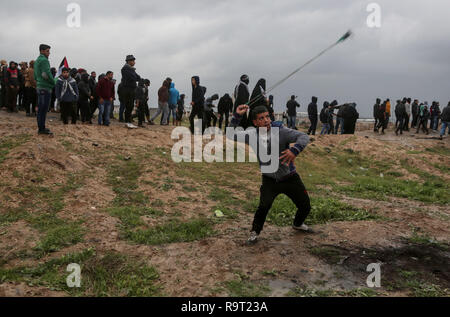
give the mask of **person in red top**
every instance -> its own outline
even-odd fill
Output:
[[[110,122],[109,114],[111,110],[112,101],[113,101],[115,94],[114,84],[112,80],[113,78],[113,71],[108,71],[105,77],[100,80],[97,85],[96,92],[99,99],[99,107],[98,124],[101,125],[109,126]]]
[[[21,79],[21,74],[17,68],[18,64],[12,61],[11,60],[10,66],[7,70],[6,75],[7,95],[8,103],[8,112],[18,112],[16,105],[17,105],[17,96],[19,91]]]

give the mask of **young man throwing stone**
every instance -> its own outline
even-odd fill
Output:
[[[236,133],[234,137],[235,140],[244,139],[246,143],[253,147],[251,140],[256,139],[256,148],[253,148],[258,157],[262,173],[262,185],[260,191],[260,202],[254,218],[251,235],[247,243],[252,244],[256,243],[260,234],[263,229],[265,221],[274,201],[278,195],[284,194],[290,198],[296,205],[298,210],[294,220],[293,227],[296,230],[306,232],[313,232],[304,223],[311,210],[310,199],[307,191],[300,177],[297,173],[294,163],[297,156],[305,149],[309,142],[309,138],[307,134],[294,130],[285,128],[271,121],[269,113],[266,107],[259,106],[254,109],[250,115],[256,128]],[[271,153],[271,144],[278,141],[279,147],[279,156],[278,169],[272,173],[266,173],[267,169],[263,168],[265,164],[261,162],[261,150],[256,149],[262,147],[257,144],[267,144],[267,154]],[[249,108],[247,105],[242,105],[237,108],[235,113],[232,118],[230,126],[234,128],[238,127],[241,120]],[[271,140],[272,136],[271,129],[279,129],[279,140]],[[260,134],[260,128],[267,130],[267,133]]]

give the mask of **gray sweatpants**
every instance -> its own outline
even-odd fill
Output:
[[[169,113],[169,108],[168,103],[158,102],[158,109],[154,116],[152,117],[150,121],[153,122],[155,118],[159,116],[162,112],[163,116],[163,124],[167,124],[167,121]]]

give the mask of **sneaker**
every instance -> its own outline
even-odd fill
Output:
[[[152,120],[151,122],[150,120],[149,125],[155,125],[155,124]]]
[[[254,231],[252,231],[248,240],[246,241],[250,244],[255,244],[258,240],[259,235]]]
[[[50,130],[46,129],[47,130],[39,131],[38,134],[41,135],[53,135],[53,134]]]
[[[302,226],[297,226],[293,225],[293,229],[299,231],[311,233],[313,232],[311,228],[310,228],[305,224],[300,225]]]

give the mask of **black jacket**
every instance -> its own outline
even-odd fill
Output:
[[[242,83],[240,83],[236,90],[236,97],[234,107],[234,111],[236,111],[237,107],[241,105],[246,104],[249,102],[250,94],[248,88],[249,87]]]
[[[287,112],[289,116],[296,116],[297,114],[297,108],[301,107],[300,106],[300,104],[296,101],[292,99],[288,101],[286,106],[287,106],[288,111]]]
[[[124,88],[129,88],[136,89],[137,85],[137,84],[141,79],[141,77],[136,73],[135,68],[129,65],[130,64],[125,64],[121,70],[122,77],[121,81],[123,89]]]
[[[441,120],[444,122],[450,122],[450,105],[448,105],[448,106],[444,108],[441,114]]]
[[[398,119],[405,118],[407,115],[406,109],[404,104],[402,103],[398,103],[396,106],[395,110],[395,114]]]
[[[220,98],[218,105],[218,113],[221,114],[230,113],[233,109],[233,103],[231,97],[227,94]]]
[[[313,97],[312,100],[312,101],[308,106],[308,115],[311,116],[316,116],[318,115],[318,111],[317,102],[318,101],[317,97]]]
[[[89,76],[88,84],[89,82],[89,87],[91,91],[93,97],[96,98],[97,96],[96,89],[97,83],[95,79],[96,78],[90,77]]]
[[[91,90],[89,86],[89,81],[88,76],[87,74],[83,74],[81,81],[78,84],[79,93],[79,97],[80,101],[81,99],[85,100],[90,98],[91,94]]]
[[[195,76],[191,78],[194,78],[196,82],[196,86],[192,85],[193,92],[192,93],[192,102],[194,103],[194,107],[198,108],[203,110],[205,98],[204,97],[204,90],[202,86],[200,86],[200,78],[197,76]]]

